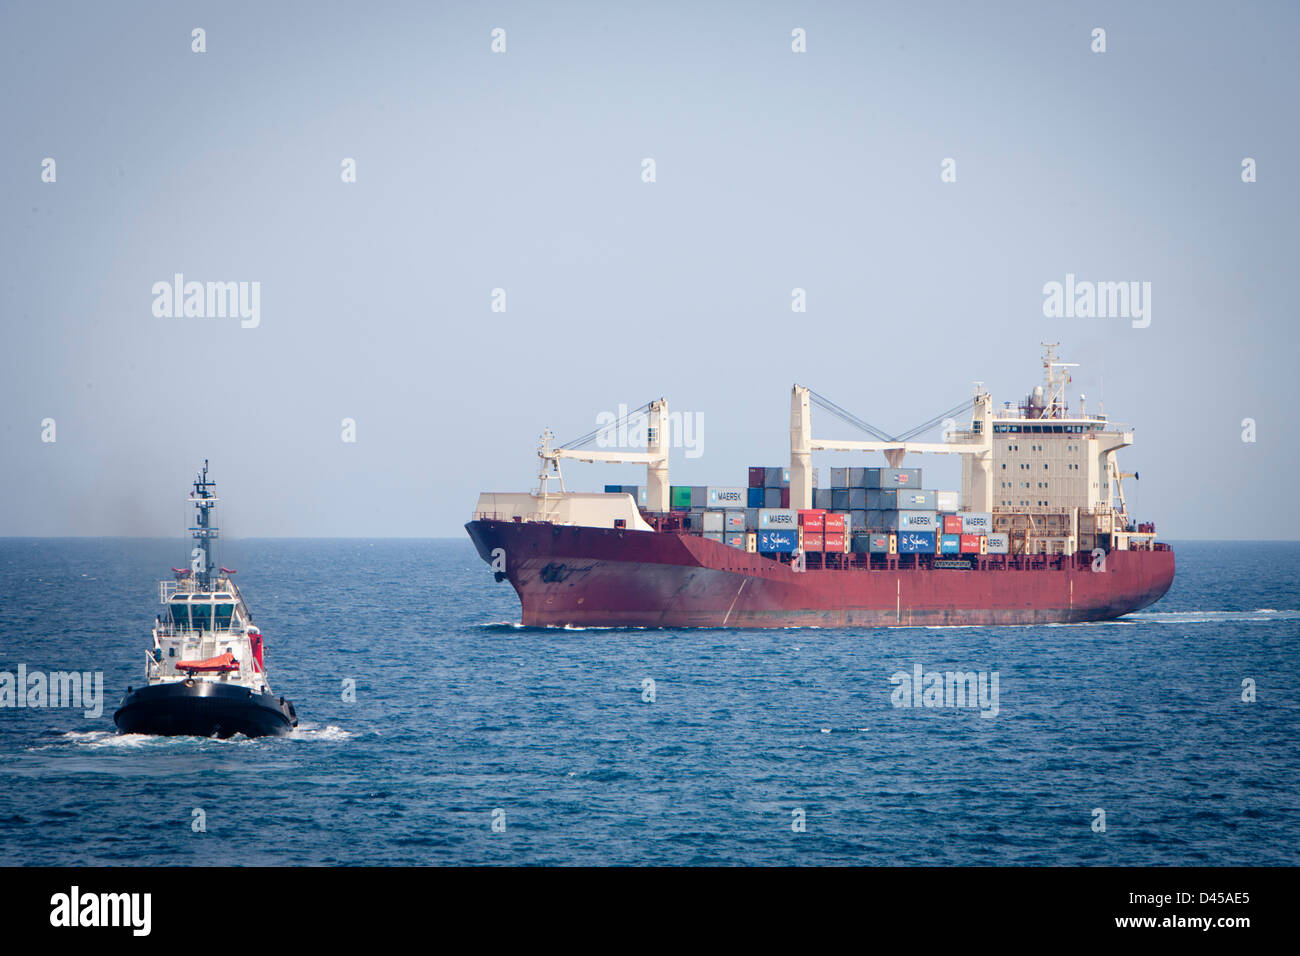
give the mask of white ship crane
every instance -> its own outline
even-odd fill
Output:
[[[906,453],[955,454],[970,456],[980,477],[974,492],[976,502],[992,500],[992,449],[990,424],[992,416],[991,397],[980,385],[976,386],[974,398],[897,438],[892,438],[846,412],[805,386],[796,384],[792,389],[790,439],[791,446],[790,489],[791,508],[805,509],[812,508],[812,476],[811,455],[812,451],[854,451],[883,453],[890,468],[898,468]],[[877,441],[814,438],[811,423],[811,405],[814,400],[821,406],[847,422],[878,436]],[[957,434],[940,443],[909,441],[908,436],[922,433],[951,415],[973,406],[971,431]],[[990,510],[991,504],[981,509]]]
[[[647,450],[642,452],[621,449],[602,451],[577,447],[590,441],[602,432],[617,427],[618,422],[597,429],[587,435],[556,448],[550,447],[553,436],[549,428],[544,432],[538,454],[541,461],[538,496],[544,499],[548,496],[548,482],[553,479],[559,481],[560,493],[564,493],[563,479],[559,463],[562,458],[588,463],[625,464],[645,464],[647,468],[647,493],[646,510],[653,512],[668,512],[670,503],[668,448],[671,440],[664,425],[669,421],[667,400],[662,397],[629,414],[648,413]]]

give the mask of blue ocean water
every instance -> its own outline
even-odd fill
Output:
[[[1119,622],[1079,626],[766,631],[546,630],[518,628],[518,602],[508,584],[497,584],[466,540],[249,540],[226,542],[221,561],[234,568],[266,643],[273,690],[295,701],[303,726],[290,738],[227,741],[117,736],[110,717],[127,684],[139,684],[160,580],[187,552],[182,540],[0,540],[0,670],[103,670],[106,703],[97,720],[68,709],[0,709],[0,864],[1057,864],[1300,864],[1300,701],[1300,545],[1294,543],[1182,544],[1175,586],[1162,603]],[[974,709],[893,707],[891,675],[920,663],[925,669],[998,671],[999,713],[989,720]],[[1242,701],[1245,678],[1255,681],[1258,700]],[[343,680],[356,681],[356,702],[343,701]],[[1096,807],[1105,810],[1106,832],[1093,832]],[[205,811],[206,832],[194,832],[195,808]],[[654,702],[642,699],[645,678],[654,680]]]

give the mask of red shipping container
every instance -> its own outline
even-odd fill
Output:
[[[800,510],[798,514],[799,522],[800,526],[811,531],[822,531],[824,527],[824,519],[827,515],[823,510],[813,509],[807,510]]]
[[[827,532],[837,532],[844,533],[846,530],[845,515],[841,513],[826,513],[824,521],[824,527]],[[827,550],[831,550],[829,546]]]
[[[821,552],[823,549],[823,535],[819,533],[811,533],[805,532],[803,536],[803,550],[807,552]]]
[[[788,486],[781,488],[781,508],[790,508],[790,490]]]
[[[980,554],[980,540],[981,536],[977,534],[960,534],[959,549],[962,554]]]
[[[949,534],[961,534],[962,530],[962,519],[960,515],[944,515],[942,533]]]
[[[749,475],[748,482],[748,487],[763,487],[765,482],[765,468],[751,466],[748,471]]]
[[[823,537],[824,548],[828,552],[843,553],[845,548],[845,533],[841,532],[828,532]]]

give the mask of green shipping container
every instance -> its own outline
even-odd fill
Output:
[[[671,486],[671,507],[679,507],[690,508],[691,504],[692,490],[690,486]]]

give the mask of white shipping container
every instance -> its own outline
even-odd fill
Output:
[[[787,528],[794,529],[798,528],[798,518],[797,511],[793,509],[759,509],[759,530]]]
[[[884,513],[884,522],[886,530],[895,531],[935,531],[939,524],[936,512],[926,511],[892,511]]]
[[[959,502],[960,496],[958,492],[954,491],[936,491],[936,506],[938,511],[945,512],[957,512],[959,509]]]
[[[1009,554],[1009,535],[1005,533],[991,533],[986,536],[987,546],[987,553],[992,554]]]
[[[707,490],[707,504],[709,508],[744,508],[747,504],[747,489],[729,486],[725,487],[709,486]]]
[[[992,515],[988,513],[981,513],[967,512],[962,514],[962,534],[987,534],[992,531],[993,526]]]
[[[722,511],[705,511],[703,514],[703,529],[706,533],[719,532],[723,532],[724,514]]]

